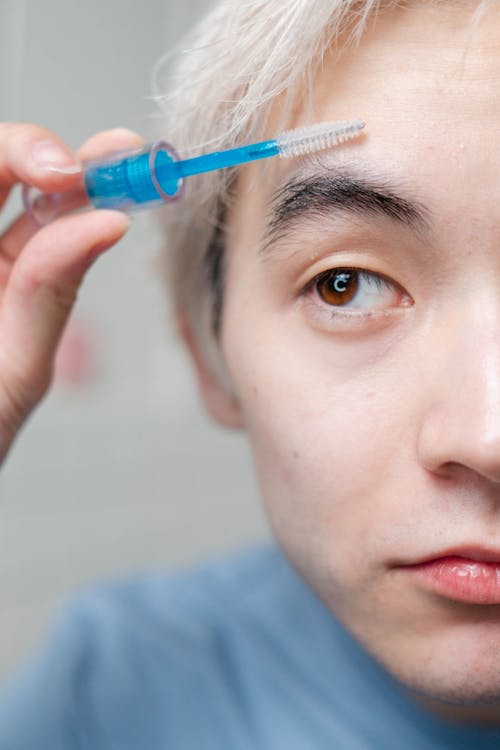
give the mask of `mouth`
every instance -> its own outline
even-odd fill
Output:
[[[410,565],[405,565],[400,568],[416,579],[417,584],[434,593],[452,600],[474,604],[500,604],[500,549],[490,549],[478,546],[468,546],[449,549]]]

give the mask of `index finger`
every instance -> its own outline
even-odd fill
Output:
[[[73,183],[81,170],[81,165],[67,145],[56,135],[48,129],[35,125],[23,123],[0,123],[0,207],[3,205],[13,185],[19,182],[24,182],[48,192],[65,189]]]
[[[83,162],[94,159],[107,154],[111,154],[116,151],[137,149],[144,145],[144,139],[134,131],[121,127],[116,128],[99,132],[91,137],[83,143],[76,153],[77,158]]]

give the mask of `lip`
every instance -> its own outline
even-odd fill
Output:
[[[476,546],[451,548],[413,564],[403,566],[402,569],[415,578],[418,584],[431,592],[452,600],[474,604],[500,604],[500,550]]]
[[[425,563],[434,560],[446,557],[460,557],[479,562],[496,562],[500,564],[500,549],[489,548],[479,545],[462,545],[448,548],[444,550],[417,560],[415,564]]]

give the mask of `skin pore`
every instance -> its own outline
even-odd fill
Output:
[[[278,542],[309,584],[352,633],[419,700],[441,717],[500,725],[500,605],[463,604],[432,593],[399,568],[458,545],[481,545],[500,549],[500,86],[500,10],[492,6],[476,26],[470,25],[476,3],[458,3],[423,3],[384,12],[370,22],[360,44],[326,59],[314,86],[314,122],[362,117],[367,124],[363,137],[314,158],[280,163],[275,173],[256,164],[243,169],[229,223],[227,280],[222,323],[222,348],[234,388],[234,397],[205,384],[207,407],[224,422],[239,423],[248,431],[266,509]],[[408,210],[391,214],[388,197]]]

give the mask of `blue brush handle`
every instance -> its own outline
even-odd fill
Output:
[[[171,201],[180,197],[183,178],[204,172],[230,167],[279,154],[279,147],[274,139],[264,142],[208,154],[180,161],[174,149],[163,141],[139,151],[109,158],[105,161],[100,160],[86,165],[85,178],[85,189],[92,204],[98,208],[109,208],[129,211],[146,203]]]
[[[182,196],[185,177],[205,172],[229,167],[256,160],[278,155],[280,150],[275,139],[263,142],[212,153],[180,161],[174,148],[165,142],[159,142],[134,151],[116,152],[84,164],[82,180],[76,187],[66,192],[45,194],[25,185],[23,189],[23,199],[26,210],[39,225],[43,225],[68,212],[89,207],[116,209],[130,213],[140,208],[177,200]]]
[[[185,177],[201,173],[229,167],[277,155],[280,153],[276,140],[268,140],[268,141],[208,154],[177,162],[174,168],[176,173],[181,177]]]

